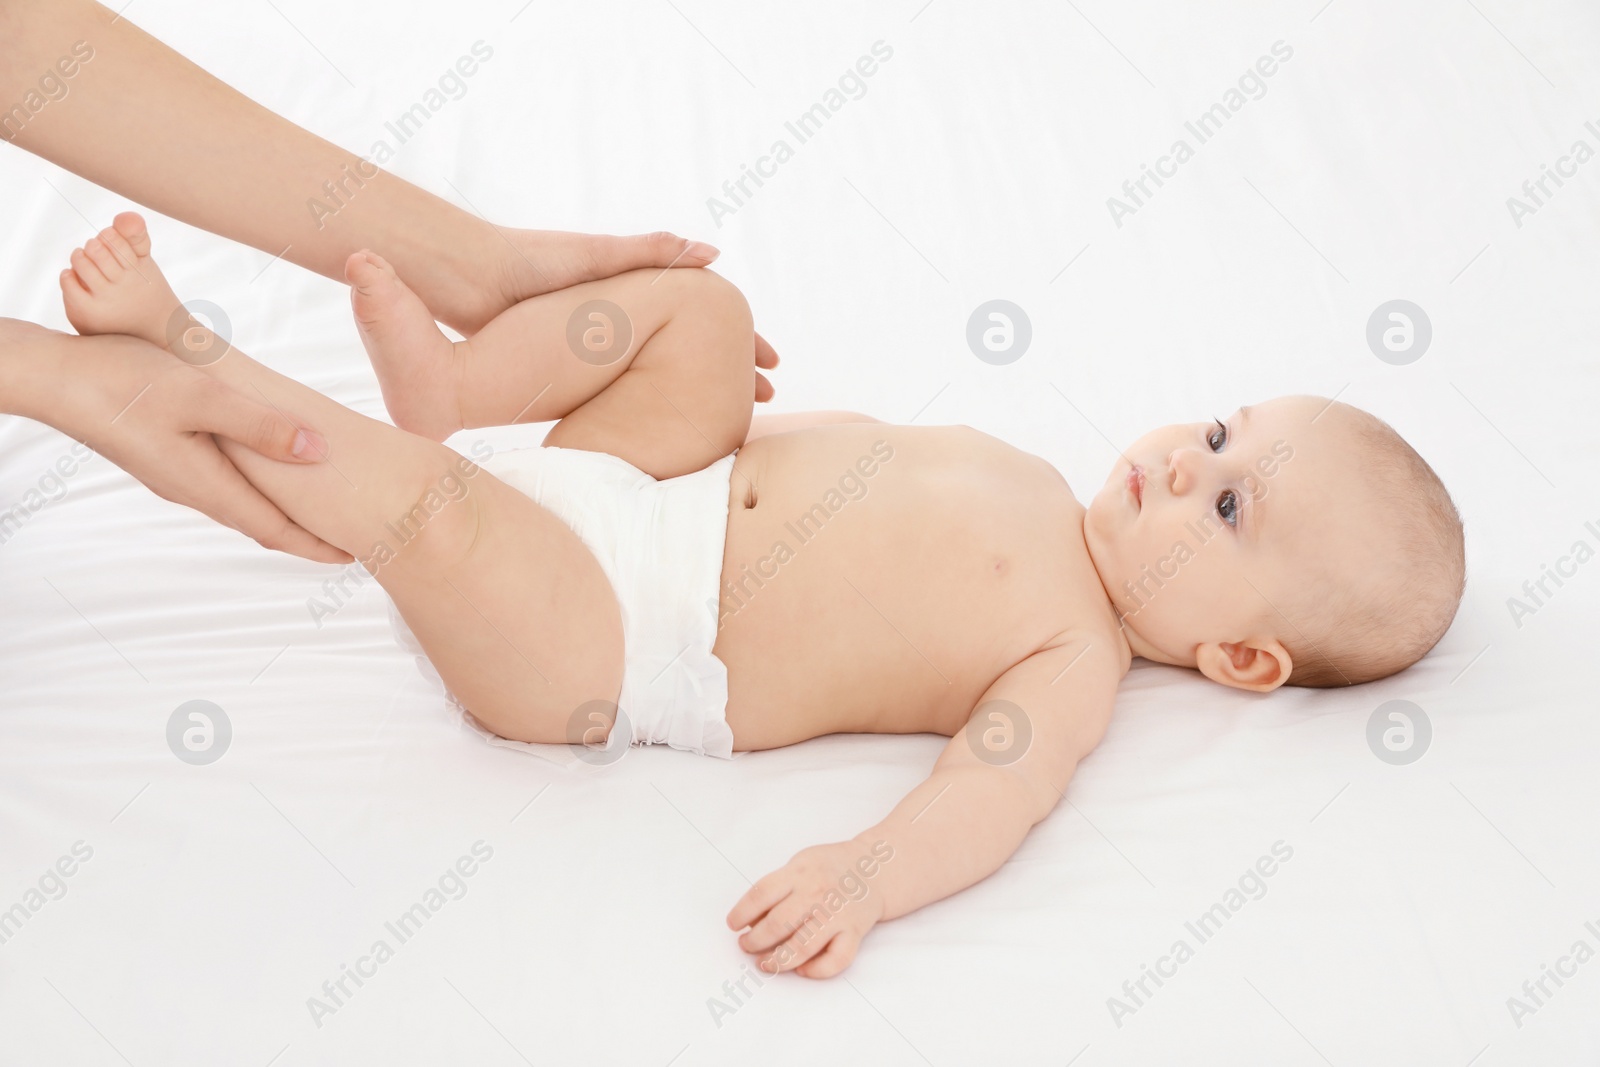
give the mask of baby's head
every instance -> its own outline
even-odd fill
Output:
[[[1245,407],[1224,420],[1167,426],[1133,443],[1088,508],[1084,529],[1091,557],[1137,656],[1196,668],[1217,682],[1265,692],[1281,684],[1340,687],[1385,677],[1418,661],[1448,629],[1461,598],[1465,574],[1462,524],[1448,493],[1429,465],[1387,424],[1355,407],[1317,397],[1292,396]]]

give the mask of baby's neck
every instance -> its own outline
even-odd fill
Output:
[[[1096,574],[1107,597],[1108,602],[1119,619],[1119,634],[1131,655],[1155,662],[1186,666],[1194,666],[1192,662],[1184,663],[1158,648],[1137,631],[1127,614],[1117,608],[1117,601],[1105,584],[1105,580],[1096,565]],[[1090,556],[1091,564],[1094,563],[1092,550]]]

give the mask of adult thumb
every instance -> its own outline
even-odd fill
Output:
[[[642,267],[704,267],[717,259],[721,251],[704,242],[689,240],[670,232],[660,231],[648,234],[602,238],[597,242],[596,257],[600,266],[614,274]]]

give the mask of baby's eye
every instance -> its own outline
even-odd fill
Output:
[[[1228,435],[1226,426],[1219,420],[1214,420],[1217,428],[1208,435],[1207,442],[1214,452],[1220,452],[1226,443]]]
[[[1231,527],[1236,527],[1238,514],[1238,501],[1237,496],[1233,490],[1225,490],[1218,498],[1216,508],[1218,515]]]

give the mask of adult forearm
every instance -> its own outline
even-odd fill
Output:
[[[882,861],[876,876],[868,879],[869,891],[882,894],[884,920],[899,917],[975,884],[994,872],[1015,852],[1037,818],[1037,804],[1021,780],[991,768],[953,767],[937,769],[928,779],[909,793],[885,819],[855,837],[865,850],[882,841],[893,850],[890,859],[882,860],[883,847],[876,853]]]
[[[106,8],[88,0],[0,1],[0,137],[153,209],[339,280],[349,253],[368,247],[388,258],[435,313],[456,325],[481,319],[487,294],[467,279],[482,278],[482,264],[507,258],[512,250],[490,225],[259,106]],[[313,212],[309,202],[326,199],[325,182],[342,188],[338,212]]]
[[[61,357],[57,352],[33,343],[48,332],[43,327],[13,319],[0,319],[0,414],[25,417],[61,428],[64,421],[62,408],[76,405]]]

